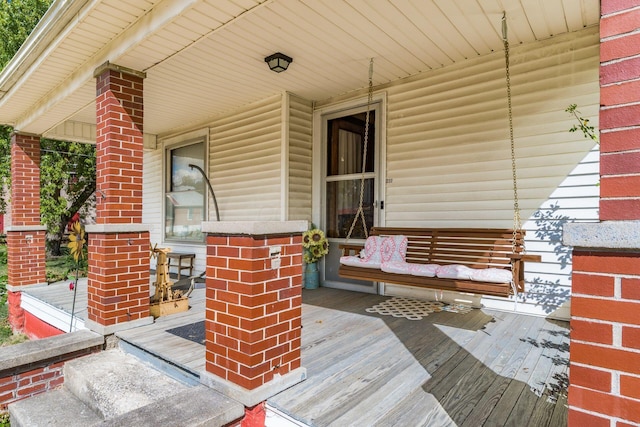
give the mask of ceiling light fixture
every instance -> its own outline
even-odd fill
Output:
[[[279,73],[285,71],[293,60],[292,58],[284,54],[278,52],[268,56],[264,59],[267,64],[272,71]]]

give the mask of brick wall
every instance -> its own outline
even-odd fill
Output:
[[[571,425],[615,426],[626,421],[640,423],[640,314],[640,259],[637,253],[629,254],[610,252],[575,251],[573,261],[573,276],[570,361],[569,420]]]
[[[640,35],[636,32],[640,24],[640,13],[638,1],[604,0],[601,3],[602,12],[600,33],[601,37],[600,55],[601,59],[600,78],[601,86],[600,139],[600,166],[601,170],[600,191],[600,220],[640,220],[640,52]]]
[[[62,385],[64,380],[63,371],[64,364],[70,360],[97,352],[102,351],[104,342],[102,338],[88,331],[81,331],[36,341],[29,341],[4,348],[0,352],[0,410],[6,410],[8,404],[54,389]]]
[[[206,307],[206,371],[249,390],[257,388],[271,381],[276,374],[284,375],[300,367],[302,275],[301,264],[301,234],[293,236],[208,236]],[[269,250],[274,247],[281,248],[279,268],[273,268]]]
[[[149,266],[149,232],[140,233],[89,233],[89,252],[88,293],[87,315],[88,319],[104,326],[110,326],[149,317],[149,289],[150,285]]]

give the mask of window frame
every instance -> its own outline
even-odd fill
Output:
[[[162,215],[161,219],[162,237],[163,242],[169,242],[173,244],[204,245],[206,242],[206,235],[202,232],[202,228],[200,225],[200,231],[202,235],[201,239],[191,239],[172,236],[167,236],[167,199],[171,192],[173,152],[179,149],[198,144],[203,144],[202,155],[203,164],[202,166],[203,170],[207,171],[209,162],[208,155],[208,131],[197,131],[181,137],[173,138],[164,142],[163,153],[163,169],[162,192]],[[207,190],[207,183],[204,181],[204,189],[202,209],[203,210],[202,221],[208,221],[209,209],[208,210],[209,198]],[[188,208],[189,216],[193,216],[192,208]]]

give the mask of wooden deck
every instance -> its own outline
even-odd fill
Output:
[[[541,318],[487,310],[473,310],[466,314],[439,312],[417,321],[367,313],[365,309],[387,299],[387,297],[323,288],[303,291],[302,366],[307,369],[308,379],[268,400],[271,406],[311,426],[525,426],[564,426],[567,418],[566,397],[569,349],[568,323],[551,321]],[[153,324],[117,333],[120,339],[140,352],[156,355],[195,379],[204,368],[204,345],[171,333],[174,328],[197,324],[204,320],[204,289],[196,289],[190,299],[191,309],[186,312],[159,318]],[[72,294],[66,287],[65,296]]]
[[[270,399],[270,404],[312,426],[444,426],[448,425],[473,426],[566,426],[566,395],[569,349],[568,326],[567,322],[551,322],[542,318],[481,310],[463,314],[439,312],[418,321],[366,313],[365,309],[385,299],[385,297],[322,288],[304,293],[302,365],[308,370],[308,379]]]

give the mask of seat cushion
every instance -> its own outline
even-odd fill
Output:
[[[465,280],[471,280],[471,274],[473,269],[469,267],[462,265],[454,265],[446,265],[438,267],[435,275],[439,278],[445,278]]]
[[[478,281],[496,283],[511,283],[513,276],[511,271],[505,269],[495,268],[487,268],[485,269],[474,269],[471,273],[471,280]]]
[[[369,268],[376,269],[380,269],[381,263],[379,262],[366,260],[357,256],[341,256],[340,259],[340,264],[350,266]]]
[[[403,261],[390,261],[388,262],[383,262],[381,265],[381,270],[385,272],[399,274],[410,274],[410,264]]]
[[[437,270],[440,266],[436,264],[424,264],[410,263],[410,274],[415,276],[430,277],[435,277]]]

